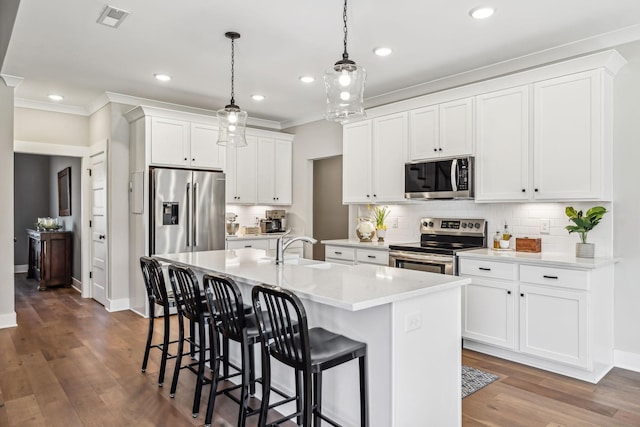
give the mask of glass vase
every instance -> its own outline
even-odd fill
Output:
[[[361,242],[371,242],[373,237],[375,237],[376,228],[375,224],[371,218],[367,217],[359,217],[357,219],[356,234],[360,241]]]

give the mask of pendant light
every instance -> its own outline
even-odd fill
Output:
[[[230,146],[242,147],[247,145],[245,134],[247,116],[247,112],[242,110],[235,104],[234,93],[234,41],[240,37],[240,34],[235,32],[226,32],[225,37],[231,39],[231,95],[230,104],[225,106],[225,108],[217,111],[218,125],[219,130],[217,145],[232,147]]]
[[[327,99],[325,117],[328,120],[345,123],[354,119],[364,117],[365,115],[363,104],[364,87],[366,76],[366,70],[349,59],[347,51],[347,0],[345,0],[343,12],[344,32],[344,50],[342,55],[342,59],[336,62],[334,66],[325,72],[324,77]]]

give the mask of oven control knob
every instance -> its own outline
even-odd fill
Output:
[[[463,223],[461,224],[462,228],[466,228],[467,226],[467,224],[465,223]]]
[[[431,221],[428,223],[429,227],[433,227],[434,225],[435,224]]]
[[[471,230],[473,227],[473,223],[469,222],[468,225],[468,226]]]
[[[480,223],[475,223],[475,228],[478,229],[480,228]]]
[[[424,221],[422,225],[425,227],[428,227],[429,225],[430,224],[426,221]]]

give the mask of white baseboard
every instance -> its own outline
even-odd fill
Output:
[[[14,273],[24,273],[28,272],[28,265],[14,265]]]
[[[614,350],[614,358],[615,366],[618,367],[638,372],[640,372],[640,354],[628,352],[626,352],[619,350]]]
[[[12,327],[16,327],[17,325],[17,321],[16,314],[17,313],[13,312],[12,313],[0,315],[0,329]]]
[[[82,282],[75,278],[72,278],[72,287],[77,291],[80,293],[82,293]]]
[[[130,303],[129,298],[122,298],[124,299],[108,300],[107,301],[108,306],[105,306],[105,308],[108,312],[112,312],[128,310],[130,309]]]

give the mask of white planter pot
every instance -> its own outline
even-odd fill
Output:
[[[585,258],[594,258],[595,248],[595,244],[591,243],[576,243],[576,257]]]

